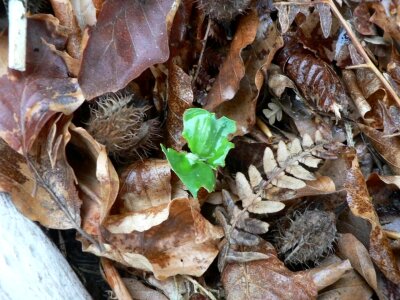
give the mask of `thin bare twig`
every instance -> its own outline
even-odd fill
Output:
[[[202,47],[198,62],[195,74],[194,75],[192,80],[192,84],[194,84],[196,81],[197,77],[198,77],[202,62],[207,41],[208,38],[211,25],[211,20],[210,18],[208,19],[207,28],[204,37],[202,41]]]
[[[290,5],[313,6],[317,4],[325,4],[329,5],[333,13],[337,18],[343,27],[346,31],[354,46],[365,61],[365,65],[376,75],[400,108],[400,99],[396,92],[380,71],[378,69],[372,61],[366,52],[348,23],[344,18],[336,6],[333,0],[317,0],[319,1],[307,2],[278,2],[273,4],[275,5],[286,6]]]

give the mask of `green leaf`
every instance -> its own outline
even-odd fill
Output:
[[[208,163],[211,167],[215,169],[219,166],[225,166],[225,159],[230,149],[234,148],[234,144],[228,141],[227,136],[236,131],[236,122],[225,117],[218,119],[216,118],[214,113],[211,113],[206,110],[198,108],[193,108],[186,110],[183,116],[184,128],[182,135],[187,141],[190,150],[204,161]]]
[[[166,149],[162,144],[161,146],[162,150],[166,156],[173,170],[178,176],[181,180],[186,186],[195,198],[197,197],[197,193],[200,188],[203,187],[209,192],[213,192],[216,180],[214,172],[212,168],[201,160],[197,155],[191,153],[183,152],[178,152],[170,148]]]

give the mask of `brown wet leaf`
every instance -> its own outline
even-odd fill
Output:
[[[346,111],[349,102],[349,98],[336,72],[325,62],[314,55],[311,51],[306,49],[294,39],[288,38],[285,42],[285,46],[281,52],[277,55],[278,62],[284,72],[290,79],[294,81],[298,88],[306,99],[314,106],[327,112],[333,112],[336,116],[340,117],[340,111]]]
[[[294,273],[287,269],[281,261],[277,257],[276,251],[270,243],[264,241],[261,245],[250,247],[242,246],[237,250],[244,251],[251,251],[260,252],[266,254],[269,258],[262,260],[254,261],[246,263],[228,263],[222,274],[222,281],[226,294],[226,300],[240,300],[244,299],[248,300],[281,299],[316,299],[317,293],[317,289],[312,279],[312,276],[302,272]]]
[[[15,205],[25,216],[34,221],[38,221],[44,226],[51,228],[62,229],[69,229],[80,225],[81,220],[80,213],[81,200],[75,187],[75,179],[73,171],[66,161],[65,154],[65,147],[70,138],[68,128],[70,120],[64,119],[58,119],[44,131],[42,131],[29,156],[29,165],[24,157],[13,150],[2,139],[0,145],[1,158],[0,169],[0,191],[9,192]]]
[[[383,133],[371,127],[359,124],[361,130],[369,139],[371,143],[375,149],[383,158],[389,165],[392,170],[396,175],[400,175],[400,138],[396,136],[390,137],[385,137]]]
[[[241,55],[242,49],[251,44],[255,39],[259,23],[257,14],[254,10],[242,17],[239,23],[234,37],[230,46],[230,49],[226,58],[220,69],[218,76],[207,96],[205,109],[212,110],[225,101],[233,99],[240,87],[240,82],[245,75],[245,66]]]
[[[251,53],[249,58],[246,63],[246,74],[242,79],[240,83],[240,87],[235,97],[231,100],[223,103],[215,110],[217,115],[228,117],[236,121],[237,129],[235,135],[243,135],[249,132],[256,121],[255,111],[257,99],[262,85],[264,82],[264,76],[263,71],[267,70],[275,54],[283,45],[283,39],[274,22],[268,26],[268,27],[264,34],[256,39],[254,43],[251,46]]]
[[[167,127],[167,146],[171,147],[177,150],[181,150],[186,143],[186,142],[182,136],[183,124],[182,116],[185,110],[193,106],[193,93],[191,79],[180,67],[173,63],[171,63],[169,72],[168,87],[168,104]]]
[[[118,0],[105,2],[99,15],[96,26],[92,27],[89,32],[90,37],[83,54],[81,69],[79,75],[79,82],[86,98],[91,99],[107,92],[116,92],[124,87],[131,81],[137,77],[147,68],[157,63],[165,62],[169,58],[168,35],[169,26],[178,7],[178,0],[148,0],[144,1],[136,0]]]
[[[371,225],[371,229],[369,237],[369,252],[371,257],[374,262],[387,278],[396,284],[400,284],[400,273],[394,256],[390,247],[389,242],[381,227],[377,214],[371,202],[370,197],[365,180],[359,167],[358,161],[355,150],[348,149],[344,154],[344,158],[346,163],[345,178],[344,187],[347,192],[346,199],[352,214],[367,221]]]
[[[171,199],[171,170],[167,160],[153,159],[147,159],[149,160],[139,161],[134,163],[124,168],[123,172],[121,174],[121,188],[118,195],[118,200],[120,206],[121,204],[120,212],[136,212],[168,203]]]
[[[103,233],[105,251],[101,252],[95,247],[83,241],[84,249],[97,255],[107,257],[128,266],[153,272],[157,279],[162,279],[179,274],[185,275],[201,276],[208,268],[219,252],[217,245],[223,233],[221,228],[212,225],[201,215],[199,205],[194,199],[182,198],[173,200],[169,203],[142,212],[144,221],[148,217],[152,217],[154,211],[163,208],[168,207],[167,217],[160,224],[142,232],[132,231],[128,233],[114,234],[106,229]],[[116,231],[126,217],[122,215],[112,217],[108,223],[107,228]]]
[[[365,98],[359,86],[358,85],[356,76],[352,70],[343,70],[342,73],[343,79],[352,99],[357,108],[360,115],[364,118],[365,114],[371,110],[371,106]]]
[[[68,115],[75,111],[82,103],[84,99],[76,79],[68,78],[68,71],[63,59],[53,52],[47,44],[52,44],[59,50],[63,50],[66,42],[66,37],[59,32],[58,20],[50,15],[42,15],[40,19],[32,18],[28,20],[27,43],[27,64],[25,72],[10,71],[8,75],[3,75],[0,79],[0,129],[0,135],[12,148],[21,153],[28,152],[40,131],[53,115],[61,112]]]
[[[89,234],[99,235],[99,228],[107,216],[117,196],[119,187],[119,181],[118,176],[108,156],[105,147],[94,140],[94,138],[84,129],[71,124],[70,128],[72,137],[69,147],[69,161],[75,172],[78,183],[78,189],[83,202],[81,211],[82,219],[82,228]]]

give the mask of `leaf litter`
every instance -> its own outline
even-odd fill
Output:
[[[395,1],[356,3],[325,1],[263,1],[122,0],[113,1],[89,1],[85,11],[75,3],[63,6],[54,1],[46,7],[31,10],[27,31],[26,72],[7,69],[7,30],[1,30],[0,63],[1,114],[0,121],[0,190],[9,194],[22,214],[48,228],[58,230],[73,229],[84,250],[102,265],[106,279],[116,298],[148,299],[318,299],[391,298],[400,298],[400,273],[398,252],[400,212],[399,95],[400,77],[398,44],[400,40],[399,17]]]

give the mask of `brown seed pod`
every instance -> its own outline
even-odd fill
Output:
[[[91,109],[91,113],[87,128],[88,132],[100,143],[104,145],[111,156],[120,162],[128,162],[140,158],[146,157],[151,150],[157,148],[156,141],[159,136],[159,122],[155,119],[147,120],[146,112],[149,110],[150,106],[133,106],[139,102],[134,100],[134,95],[127,95],[123,96],[116,94],[109,94],[109,95],[101,97]]]
[[[305,264],[308,262],[316,262],[329,252],[336,238],[336,228],[335,215],[332,213],[319,210],[307,210],[303,213],[297,212],[293,220],[290,220],[290,225],[287,227],[279,228],[280,236],[276,238],[279,254],[283,256],[286,264],[296,265],[297,264]]]
[[[199,5],[210,18],[219,21],[230,21],[238,15],[243,13],[248,6],[252,0],[199,0]]]

